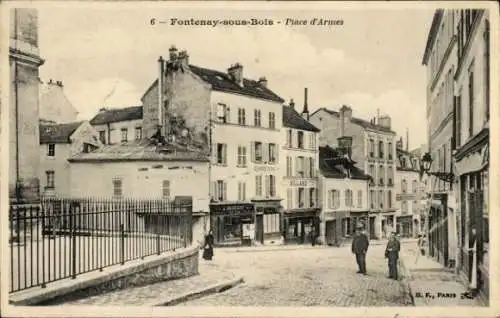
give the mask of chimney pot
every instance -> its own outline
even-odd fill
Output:
[[[264,77],[260,77],[258,81],[258,83],[262,86],[263,86],[267,88],[268,82],[266,78],[267,77],[262,76]]]
[[[289,108],[290,106],[293,110],[294,109],[295,103],[293,99],[291,99],[289,103]]]
[[[242,86],[243,84],[243,66],[239,63],[235,63],[235,64],[228,68],[228,70],[227,70],[229,75],[238,85]]]

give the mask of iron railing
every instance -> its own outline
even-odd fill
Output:
[[[188,246],[192,243],[192,199],[161,200],[103,199],[45,198],[37,205],[11,205],[9,218],[10,230],[10,264],[11,268],[10,293],[38,286],[45,287],[48,283],[67,278],[74,278],[78,275],[134,260]]]

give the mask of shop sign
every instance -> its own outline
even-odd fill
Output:
[[[254,168],[255,172],[273,172],[278,171],[278,168],[273,166],[259,165],[255,165]]]
[[[248,205],[241,204],[237,205],[212,205],[211,207],[211,211],[212,213],[221,214],[245,214],[252,213],[254,208],[253,209],[253,205]]]
[[[292,179],[294,180],[290,180],[290,186],[295,187],[314,187],[316,186],[316,182],[312,180],[304,179]]]

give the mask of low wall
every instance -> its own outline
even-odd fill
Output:
[[[163,255],[149,257],[143,260],[139,260],[128,262],[123,265],[118,265],[107,268],[102,272],[96,271],[81,275],[74,279],[67,279],[48,284],[46,288],[34,288],[16,293],[10,295],[10,303],[14,305],[36,305],[41,306],[56,305],[74,300],[93,296],[112,291],[132,287],[142,286],[168,280],[183,278],[198,274],[199,250],[198,244]]]

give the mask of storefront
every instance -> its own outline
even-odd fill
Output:
[[[449,241],[447,201],[447,193],[434,193],[429,214],[429,255],[445,267],[448,267],[449,253],[448,247]]]
[[[220,246],[229,246],[250,245],[255,238],[255,230],[254,205],[250,203],[229,203],[220,204],[214,203],[210,205],[210,211],[211,229],[213,230],[214,240],[214,244]]]
[[[396,217],[397,231],[401,236],[406,238],[413,237],[414,225],[413,216],[411,215],[402,215]]]
[[[394,214],[390,214],[382,213],[381,218],[382,238],[387,238],[389,237],[391,232],[395,230],[397,230],[395,221],[395,217]]]
[[[467,247],[472,228],[476,228],[478,269],[479,270],[478,285],[483,294],[489,296],[489,208],[488,204],[489,196],[489,133],[488,129],[484,129],[455,153],[457,179],[458,183],[456,189],[458,193],[460,212],[458,215],[458,222],[459,251],[458,268],[464,277],[468,277],[469,263],[469,259],[467,254],[463,249]]]
[[[283,215],[284,225],[284,239],[286,243],[310,244],[312,238],[311,234],[314,233],[317,237],[321,235],[319,227],[320,220],[319,219],[319,208],[311,208],[309,209],[295,209],[284,211]]]
[[[255,241],[259,244],[275,244],[280,241],[282,234],[282,225],[280,200],[252,200],[255,210]]]

